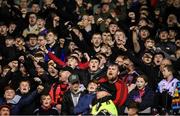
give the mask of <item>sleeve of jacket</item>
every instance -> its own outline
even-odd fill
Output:
[[[33,62],[31,58],[26,58],[24,64],[24,65],[28,72],[32,77],[35,77],[36,76],[35,65],[34,67]]]
[[[9,84],[7,83],[11,80],[12,74],[10,70],[6,75],[5,77],[1,77],[0,80],[0,87],[3,88],[7,85]]]
[[[63,67],[66,66],[65,62],[64,62],[53,54],[54,53],[48,52],[48,54],[49,58],[55,62],[59,65]]]
[[[68,102],[67,104],[68,100],[67,94],[66,92],[63,96],[62,105],[61,114],[63,115],[67,115],[68,113],[68,109],[69,111],[68,104],[67,106]]]
[[[81,61],[78,65],[80,69],[87,69],[89,66],[89,62],[81,63]]]
[[[82,96],[82,98],[81,96],[77,105],[74,109],[74,113],[76,114],[80,114],[86,109],[84,105],[83,106],[83,102],[85,102],[84,96]]]

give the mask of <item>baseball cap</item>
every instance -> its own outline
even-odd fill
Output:
[[[69,83],[81,82],[80,81],[79,76],[76,74],[71,74],[68,79]]]

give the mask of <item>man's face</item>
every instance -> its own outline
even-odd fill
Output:
[[[168,78],[171,74],[170,70],[169,72],[168,69],[165,67],[164,67],[161,72],[162,72],[163,76],[165,79]]]
[[[123,65],[123,58],[120,56],[116,58],[115,63],[116,63],[120,66]]]
[[[154,62],[156,66],[159,66],[161,63],[163,59],[163,55],[159,54],[156,54],[154,57]]]
[[[8,30],[7,26],[6,25],[2,25],[1,27],[0,25],[0,35],[6,35]]]
[[[99,54],[95,56],[100,59],[100,62],[99,67],[103,66],[107,61],[105,57],[103,55]]]
[[[65,39],[64,38],[60,38],[59,41],[60,46],[64,47],[65,41]]]
[[[39,29],[43,28],[45,25],[45,20],[43,19],[37,19],[37,25]]]
[[[88,26],[91,22],[90,23],[89,16],[88,15],[84,15],[82,18],[82,22],[84,27]]]
[[[20,0],[20,4],[19,2],[21,8],[26,8],[28,4],[28,1],[26,0]]]
[[[49,32],[46,37],[47,39],[47,44],[51,44],[55,42],[55,37],[54,33],[50,32]]]
[[[39,46],[45,46],[47,42],[44,36],[40,36],[39,35],[38,40],[37,42]]]
[[[159,36],[161,40],[167,40],[168,38],[168,32],[164,31],[160,32],[160,35]]]
[[[145,45],[146,49],[152,49],[155,45],[155,44],[154,40],[148,39],[145,41]]]
[[[68,48],[71,52],[76,48],[78,48],[76,44],[74,42],[70,42]]]
[[[143,78],[139,77],[138,77],[136,81],[136,85],[139,90],[142,90],[146,85],[147,84]]]
[[[14,39],[6,39],[5,42],[6,47],[12,47],[14,43]]]
[[[107,13],[109,10],[110,9],[108,4],[104,4],[101,9],[102,13]]]
[[[126,44],[126,40],[125,35],[123,32],[116,32],[114,36],[115,36],[115,40],[117,45],[125,45]]]
[[[32,37],[29,39],[29,43],[30,47],[35,47],[37,44],[37,38],[36,37]]]
[[[72,57],[71,57],[69,58],[68,58],[67,62],[67,66],[74,68],[78,65],[78,62],[76,58]]]
[[[147,53],[145,53],[142,58],[143,62],[146,64],[148,64],[152,62],[152,60],[153,56],[151,54]]]
[[[142,39],[144,39],[148,37],[149,35],[149,31],[147,30],[143,29],[141,30],[140,31],[140,35]]]
[[[177,23],[177,18],[174,14],[170,14],[167,19],[167,23],[168,25],[172,25],[176,23]]]
[[[91,41],[94,46],[95,47],[99,47],[101,45],[102,41],[101,35],[99,33],[98,35],[96,34],[94,35],[93,36]]]
[[[107,76],[109,81],[114,81],[117,77],[118,79],[119,71],[118,66],[116,65],[110,65],[108,68],[107,72]]]
[[[167,59],[163,59],[161,62],[160,67],[160,71],[162,71],[165,65],[172,65],[171,61]]]
[[[35,25],[37,20],[37,16],[35,14],[31,14],[29,17],[29,23],[32,27],[33,26]]]
[[[111,46],[115,43],[113,41],[110,33],[105,33],[105,31],[102,35],[103,43]]]
[[[99,66],[99,61],[95,59],[94,59],[90,60],[89,66],[90,70],[90,71],[95,72],[98,70]]]
[[[18,61],[14,60],[13,62],[12,60],[12,65],[14,68],[18,68]]]
[[[10,33],[14,32],[14,31],[16,28],[16,24],[13,23],[9,25],[9,30],[8,28],[9,32]]]
[[[132,69],[133,63],[130,59],[125,59],[123,62],[123,66],[127,69],[129,70],[127,71],[130,71],[131,67]]]
[[[110,24],[109,26],[109,30],[111,34],[115,34],[115,33],[118,29],[118,25],[116,24]]]
[[[53,26],[54,28],[58,26],[59,26],[60,22],[60,17],[58,16],[54,16],[53,19]]]
[[[109,33],[103,32],[102,35],[103,42],[104,41],[106,41],[104,40],[110,36],[112,35],[108,32]]]
[[[44,108],[49,108],[51,105],[51,98],[48,94],[48,96],[42,96],[41,98],[42,102],[42,106],[46,107]]]
[[[37,65],[36,69],[37,73],[38,77],[39,76],[43,75],[45,71],[42,67]]]
[[[48,67],[48,71],[51,76],[56,77],[54,76],[58,75],[58,72],[53,66],[49,65]]]
[[[138,25],[141,26],[139,27],[147,26],[147,22],[144,20],[140,20]]]
[[[70,84],[71,91],[75,93],[78,92],[80,84],[78,83],[80,82],[77,82]]]
[[[173,30],[169,30],[169,33],[168,38],[171,39],[175,39],[176,34],[177,35],[175,31]]]
[[[65,82],[69,81],[68,80],[68,77],[72,74],[68,71],[62,71],[59,73],[59,77],[60,81]]]
[[[30,88],[30,86],[28,82],[22,81],[24,82],[21,82],[19,87],[21,94],[25,94],[29,92]]]
[[[102,53],[106,55],[108,58],[112,53],[111,47],[107,45],[103,45],[100,50],[100,53]]]
[[[31,8],[31,11],[35,13],[38,13],[40,11],[40,7],[39,4],[33,4]]]
[[[0,116],[10,116],[10,109],[6,107],[2,107],[4,108],[1,108],[0,112]]]
[[[4,96],[5,99],[8,100],[12,100],[13,99],[15,95],[15,91],[11,89],[7,90],[6,89]]]

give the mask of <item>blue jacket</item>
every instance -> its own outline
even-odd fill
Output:
[[[89,93],[87,94],[86,94],[81,97],[80,98],[78,103],[74,110],[74,113],[77,114],[88,114],[88,113],[90,110],[90,105],[91,105],[93,100],[96,96],[96,94],[94,93]]]
[[[155,100],[154,96],[155,96],[154,90],[153,92],[149,87],[146,86],[145,88],[145,92],[143,96],[141,97],[142,101],[139,105],[139,110],[142,111],[149,107],[153,107],[154,103],[154,98]],[[130,92],[127,100],[127,104],[131,102],[129,101],[134,101],[134,98],[137,96],[141,96],[139,94],[139,90],[136,88],[134,89]]]
[[[39,95],[37,91],[36,90],[34,91],[26,97],[22,97],[17,104],[15,104],[11,111],[12,116],[13,115],[15,115],[19,114],[19,113],[23,107],[32,103],[34,101],[32,100],[36,100],[34,99]]]

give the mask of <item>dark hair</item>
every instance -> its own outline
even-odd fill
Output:
[[[36,38],[37,40],[37,35],[35,34],[28,34],[27,36],[27,40],[30,40],[30,38]]]
[[[24,79],[19,82],[19,87],[22,82],[27,82],[31,88],[31,84],[29,80],[28,79]]]
[[[127,107],[128,109],[133,108],[137,109],[138,111],[139,107],[139,103],[138,103],[134,101],[130,101],[130,102]]]
[[[14,40],[14,37],[12,36],[8,36],[4,39],[9,39]]]
[[[41,100],[42,98],[42,96],[50,96],[51,98],[51,95],[47,93],[45,93],[41,95]]]
[[[175,72],[175,71],[172,65],[166,65],[163,67],[168,69],[167,70],[173,73]]]
[[[148,82],[148,77],[146,75],[142,74],[143,75],[139,75],[136,79],[137,80],[139,78],[143,78],[145,82]]]
[[[98,80],[94,79],[93,79],[88,82],[90,83],[94,83],[99,84]]]
[[[93,60],[97,60],[100,64],[100,59],[99,58],[94,56],[95,57],[91,57],[90,60],[90,61]]]
[[[4,89],[4,91],[8,90],[12,90],[16,91],[10,86],[6,86]]]
[[[119,65],[116,63],[113,62],[109,64],[108,67],[113,66],[117,66],[117,67],[119,71]]]

